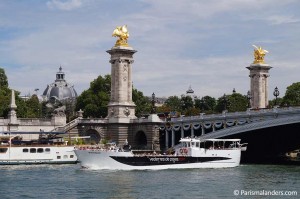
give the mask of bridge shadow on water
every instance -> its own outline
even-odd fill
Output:
[[[295,150],[300,148],[300,123],[291,124],[272,127],[239,133],[234,135],[219,137],[220,138],[240,138],[242,143],[248,143],[247,151],[242,152],[242,156],[241,163],[249,163],[286,164],[299,164],[300,166],[300,161],[291,161],[285,157],[285,153]]]

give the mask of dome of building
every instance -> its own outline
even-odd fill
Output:
[[[194,92],[192,88],[191,89],[191,84],[186,92],[186,94],[190,94],[190,95],[194,94]]]
[[[46,89],[44,91],[42,96],[44,101],[48,101],[52,99],[57,99],[55,100],[63,101],[69,99],[73,100],[77,98],[77,93],[75,90],[73,85],[66,82],[64,72],[62,72],[62,67],[60,67],[59,70],[56,75],[56,79],[54,83],[48,85]]]

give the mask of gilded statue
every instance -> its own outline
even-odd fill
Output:
[[[257,64],[261,64],[265,63],[264,61],[264,57],[268,51],[263,49],[261,48],[263,47],[258,47],[254,45],[251,45],[255,48],[254,51],[254,62],[252,63]]]
[[[118,41],[117,39],[115,46],[124,46],[128,47],[129,46],[127,42],[128,36],[129,38],[129,33],[127,27],[127,25],[122,25],[124,26],[118,26],[113,32],[112,36],[114,37],[118,37]]]

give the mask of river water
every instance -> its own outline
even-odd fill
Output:
[[[113,198],[132,199],[143,198],[148,199],[157,198],[172,199],[170,198],[205,199],[210,198],[214,199],[219,198],[300,198],[300,166],[290,165],[241,165],[241,167],[221,169],[181,169],[152,171],[148,170],[144,171],[119,171],[97,170],[89,170],[81,169],[79,165],[45,165],[25,166],[20,165],[18,166],[0,166],[0,199],[18,198],[23,199],[31,198],[42,199],[51,199],[102,198]]]

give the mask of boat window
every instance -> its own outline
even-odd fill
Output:
[[[74,155],[70,155],[70,158],[74,158]]]
[[[50,148],[46,148],[45,151],[46,152],[50,152]]]
[[[68,157],[69,156],[65,155],[64,154],[63,159],[67,159]]]
[[[28,153],[29,152],[28,148],[24,148],[23,151],[24,153]]]
[[[195,147],[195,142],[191,142],[191,147]]]
[[[0,148],[0,153],[6,153],[8,149],[9,148]]]
[[[198,141],[196,144],[196,147],[200,148],[198,147],[200,147],[200,143]]]
[[[43,151],[43,148],[38,148],[37,151],[37,153],[43,153],[44,149]]]
[[[61,156],[57,156],[57,159],[61,159]]]
[[[30,153],[36,153],[36,148],[30,148]]]

